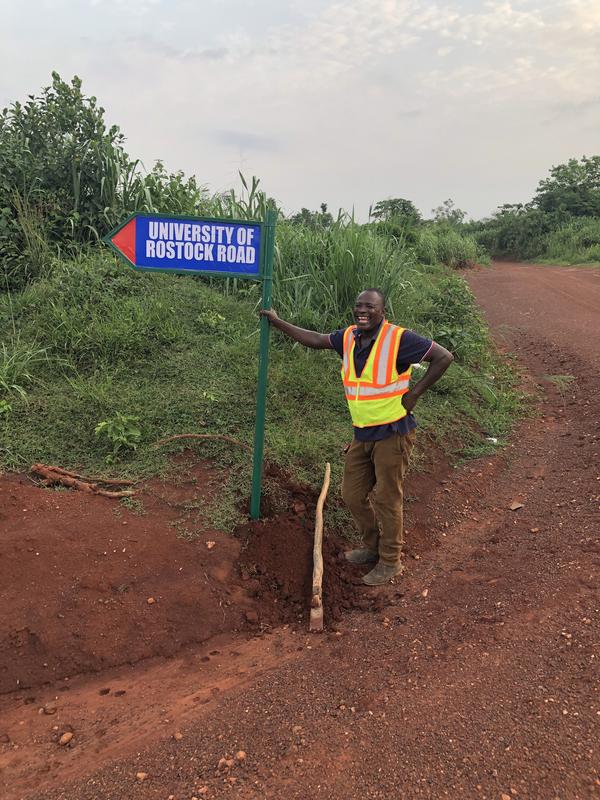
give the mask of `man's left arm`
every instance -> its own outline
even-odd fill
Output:
[[[402,396],[402,402],[404,406],[409,413],[413,410],[418,400],[424,393],[428,389],[436,383],[442,376],[454,359],[454,356],[446,349],[434,341],[422,361],[429,362],[429,366],[425,374],[407,393]]]

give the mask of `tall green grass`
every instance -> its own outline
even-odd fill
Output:
[[[550,260],[569,263],[583,263],[600,262],[600,218],[589,218],[576,218],[549,234],[545,251],[543,257]]]
[[[94,426],[120,412],[140,416],[144,433],[142,445],[131,457],[131,467],[144,470],[157,462],[148,445],[159,436],[201,429],[227,432],[246,440],[251,440],[256,373],[257,321],[255,297],[225,295],[194,278],[137,273],[118,264],[110,253],[97,254],[54,264],[52,272],[15,297],[0,304],[0,337],[15,344],[1,363],[5,394],[14,386],[26,386],[30,405],[14,397],[14,413],[7,430],[11,466],[42,456],[67,463],[78,461],[94,464],[103,456],[93,435]],[[489,390],[496,385],[484,376],[497,372],[496,362],[472,296],[460,277],[439,267],[416,268],[389,290],[394,311],[389,318],[434,338],[455,352],[458,366],[476,379],[448,390],[444,379],[430,396],[443,396],[448,421],[454,426],[454,408],[461,397],[462,414],[476,419],[483,409],[492,413],[496,399]],[[320,437],[330,441],[349,428],[337,382],[337,356],[291,348],[289,341],[274,333],[270,416],[273,438],[271,445],[283,463],[299,468],[318,458]],[[336,308],[333,291],[315,281],[313,296],[307,283],[296,307],[293,295],[280,296],[282,312],[301,322],[309,302],[317,328],[327,332],[350,322],[354,291],[352,286]],[[314,419],[332,426],[328,433],[314,434]],[[439,419],[432,425],[431,434],[446,428]],[[363,288],[361,277],[353,277],[356,286]],[[508,392],[508,381],[499,382]]]
[[[441,263],[453,268],[463,268],[478,263],[484,263],[489,261],[489,257],[483,248],[478,245],[474,237],[443,223],[425,225],[419,228],[415,235],[415,252],[417,261],[427,264],[434,264]]]
[[[35,340],[24,342],[19,334],[9,334],[5,340],[0,343],[0,401],[8,403],[15,397],[26,400],[28,386],[34,382],[40,363],[46,360],[46,349],[38,346]]]
[[[278,226],[275,257],[274,303],[280,315],[303,326],[320,330],[340,327],[347,324],[349,312],[359,292],[368,287],[377,287],[386,294],[391,315],[395,312],[400,297],[410,286],[415,266],[411,251],[397,249],[392,242],[376,235],[366,226],[361,226],[348,219],[340,219],[329,228],[315,229],[283,222]]]

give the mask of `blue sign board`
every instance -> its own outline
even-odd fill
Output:
[[[257,278],[261,275],[262,224],[251,222],[137,214],[116,229],[106,237],[106,241],[136,269],[141,270],[230,275],[242,277]]]

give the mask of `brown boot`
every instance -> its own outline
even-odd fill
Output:
[[[394,566],[383,564],[380,560],[373,569],[362,578],[363,583],[370,586],[382,585],[388,582],[397,575],[401,574],[405,570],[401,562]]]
[[[372,563],[376,563],[378,559],[378,554],[367,548],[361,548],[345,552],[345,559],[352,564],[361,565]]]

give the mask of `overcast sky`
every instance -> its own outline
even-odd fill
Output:
[[[411,198],[426,215],[449,196],[472,217],[482,217],[504,202],[528,201],[550,167],[573,156],[600,154],[600,0],[513,0],[506,2],[475,0],[346,0],[48,0],[0,0],[0,106],[6,105],[49,84],[54,69],[65,79],[80,75],[86,93],[96,95],[112,121],[126,134],[128,153],[142,159],[148,169],[160,157],[169,169],[182,169],[215,191],[239,185],[237,171],[260,176],[263,188],[289,212],[327,202],[332,210],[342,207],[365,219],[370,205],[389,196]]]

